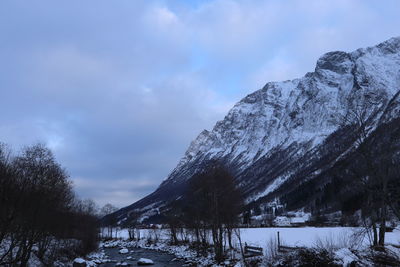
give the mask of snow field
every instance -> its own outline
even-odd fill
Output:
[[[281,245],[291,246],[314,247],[323,244],[329,244],[343,247],[348,246],[366,246],[370,243],[367,235],[355,238],[359,232],[363,230],[363,228],[353,227],[300,227],[296,228],[284,227],[276,227],[272,228],[241,228],[240,234],[243,243],[264,247],[272,240],[277,240],[277,234],[279,231],[280,237]],[[386,233],[386,244],[400,244],[400,228],[396,228],[393,232]],[[164,240],[169,239],[169,229],[158,229],[158,238]],[[150,236],[154,235],[154,229],[141,229],[141,238],[146,239]],[[122,229],[118,232],[117,237],[123,239],[128,239],[129,235],[127,229]]]

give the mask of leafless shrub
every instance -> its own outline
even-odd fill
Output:
[[[264,260],[268,261],[266,262],[271,262],[277,259],[279,253],[278,248],[278,242],[276,238],[272,237],[270,237],[268,241],[267,239],[267,243],[264,250]]]
[[[325,250],[329,252],[329,253],[333,253],[337,250],[343,248],[355,249],[360,246],[361,246],[364,238],[364,233],[359,231],[355,231],[352,233],[348,233],[347,231],[343,231],[338,234],[331,233],[323,238],[317,237],[314,243],[314,247],[318,250]],[[363,230],[365,229],[360,229]]]

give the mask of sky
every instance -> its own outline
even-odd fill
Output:
[[[227,0],[183,1],[120,0],[116,1],[96,0],[71,0],[65,1],[43,0],[28,1],[16,0],[1,0],[0,5],[0,141],[8,144],[18,151],[24,146],[40,142],[51,148],[60,164],[66,168],[80,197],[93,199],[100,205],[110,203],[118,207],[129,205],[155,190],[174,168],[191,142],[204,129],[211,129],[216,122],[222,119],[235,103],[248,94],[263,87],[267,82],[297,78],[313,70],[317,59],[326,52],[339,50],[348,51],[373,45],[400,34],[400,1],[380,0],[373,1],[363,0],[241,1]]]

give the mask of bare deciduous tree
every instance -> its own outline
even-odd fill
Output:
[[[104,224],[107,226],[107,234],[109,238],[113,238],[113,230],[116,226],[117,221],[115,217],[110,216],[106,216],[113,213],[118,210],[118,208],[109,203],[107,203],[102,207],[100,211],[101,217],[103,217]]]
[[[190,186],[186,198],[188,204],[186,207],[186,217],[192,219],[189,223],[194,228],[197,238],[202,244],[206,243],[206,237],[207,229],[211,230],[212,239],[217,262],[221,262],[224,258],[224,250],[225,236],[227,236],[229,245],[232,247],[232,229],[238,222],[238,216],[242,208],[242,202],[241,193],[237,190],[233,176],[220,164],[213,162],[209,166],[205,171],[192,178]]]
[[[372,245],[375,247],[383,247],[385,242],[386,222],[388,217],[388,210],[395,201],[389,201],[392,195],[390,185],[393,185],[393,174],[398,169],[398,165],[393,162],[397,149],[395,146],[394,134],[382,133],[382,131],[388,131],[393,123],[379,125],[376,121],[377,114],[382,111],[376,95],[367,95],[351,103],[349,112],[344,118],[345,123],[353,126],[356,137],[356,152],[359,156],[358,165],[351,170],[358,179],[359,190],[363,191],[365,198],[365,203],[363,207],[363,213],[366,219],[364,223],[366,227],[372,231]]]
[[[0,146],[0,244],[3,253],[0,257],[0,265],[26,266],[35,246],[38,248],[34,253],[45,265],[52,265],[53,255],[62,239],[75,238],[81,241],[82,247],[76,250],[93,249],[97,239],[97,223],[95,218],[90,214],[81,215],[75,204],[76,199],[72,190],[72,186],[67,173],[56,161],[51,151],[42,144],[26,147],[18,156],[11,156],[10,152],[4,145]],[[91,233],[90,241],[87,237]]]

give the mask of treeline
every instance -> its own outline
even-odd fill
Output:
[[[169,213],[167,213],[167,221],[169,225],[171,234],[171,241],[175,244],[179,242],[178,233],[185,229],[189,230],[194,238],[192,245],[201,253],[206,253],[211,246],[214,250],[216,262],[222,262],[226,255],[225,246],[226,242],[231,250],[233,248],[232,243],[233,231],[239,222],[239,214],[242,212],[243,202],[241,194],[236,187],[234,177],[220,164],[212,162],[208,168],[191,179],[188,189],[184,197],[174,203]]]
[[[70,257],[89,252],[97,247],[97,219],[92,213],[91,207],[86,202],[78,200],[74,195],[71,182],[67,173],[56,161],[51,151],[43,145],[39,144],[24,148],[17,156],[5,145],[1,143],[0,148],[0,266],[26,266],[33,253],[45,266],[53,266],[53,262],[61,256]]]

